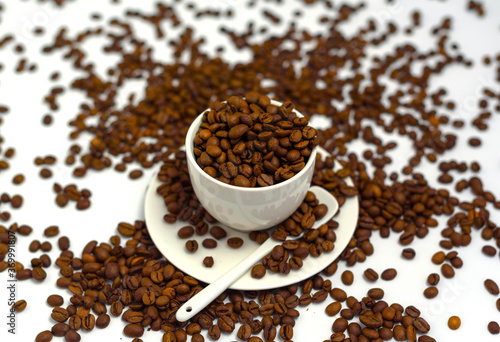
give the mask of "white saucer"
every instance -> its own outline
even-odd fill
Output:
[[[178,221],[172,224],[166,223],[162,218],[167,212],[162,196],[156,193],[157,188],[162,184],[155,173],[147,190],[145,201],[145,218],[149,233],[156,246],[169,261],[183,272],[205,283],[211,283],[228,270],[234,266],[255,250],[259,245],[248,238],[248,234],[231,229],[221,224],[217,224],[225,229],[228,234],[226,238],[219,240],[217,248],[211,249],[204,248],[201,243],[204,239],[212,236],[208,234],[200,237],[196,235],[189,239],[197,239],[199,246],[198,251],[192,254],[186,251],[185,244],[187,240],[179,238],[177,234],[178,230],[190,223]],[[297,283],[320,272],[332,263],[342,252],[348,244],[355,230],[359,211],[358,196],[347,198],[342,207],[334,218],[339,223],[339,227],[335,230],[336,234],[335,248],[332,252],[322,254],[318,257],[309,256],[304,261],[303,267],[298,270],[293,270],[287,275],[269,272],[261,279],[252,278],[249,271],[229,288],[239,290],[261,290],[277,288]],[[232,237],[241,237],[244,241],[243,246],[238,249],[230,248],[227,244],[227,239]],[[215,264],[210,268],[205,267],[202,262],[206,256],[212,256]],[[320,146],[317,152],[324,158],[330,154]],[[341,164],[335,161],[335,170],[341,169]],[[346,183],[352,187],[353,183],[351,179],[346,179]]]

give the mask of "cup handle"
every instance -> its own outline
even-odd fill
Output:
[[[338,200],[333,196],[330,192],[319,186],[310,186],[309,191],[313,192],[320,203],[325,204],[328,208],[328,212],[324,217],[320,219],[315,222],[315,227],[319,227],[319,226],[328,222],[331,218],[335,216],[339,208]]]

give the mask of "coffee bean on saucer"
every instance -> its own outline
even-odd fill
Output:
[[[185,245],[188,252],[192,253],[196,252],[198,248],[198,244],[196,240],[188,240]]]
[[[213,257],[209,256],[205,257],[203,261],[203,265],[208,268],[211,268],[214,264],[214,262]]]
[[[213,239],[209,238],[205,239],[202,242],[203,247],[204,247],[208,249],[212,249],[217,247],[217,241]]]
[[[211,227],[209,232],[216,240],[220,240],[226,237],[227,235],[226,231],[221,227],[219,226],[215,226]]]
[[[179,230],[177,234],[178,234],[179,238],[184,239],[192,237],[194,234],[194,228],[191,226],[184,226]]]
[[[234,238],[229,238],[227,241],[228,246],[232,248],[240,248],[243,244],[244,243],[243,239],[242,239],[238,237],[232,237]]]

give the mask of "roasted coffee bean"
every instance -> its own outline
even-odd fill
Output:
[[[104,312],[97,317],[95,324],[96,327],[102,329],[106,328],[109,325],[110,321],[110,316]]]
[[[23,312],[27,305],[27,302],[24,300],[18,300],[12,305],[12,309],[16,312]]]
[[[51,318],[57,322],[65,322],[69,317],[70,316],[67,310],[63,308],[59,307],[57,307],[52,310]]]
[[[128,337],[134,338],[141,337],[144,333],[144,327],[139,324],[136,324],[133,323],[126,325],[124,329],[123,330],[124,334]]]
[[[79,333],[75,331],[71,330],[68,330],[64,336],[66,342],[79,342],[81,339],[81,337]]]
[[[235,324],[231,317],[227,316],[222,316],[218,318],[217,325],[219,326],[220,330],[224,332],[229,333],[233,331],[235,327]]]
[[[88,314],[82,318],[82,327],[83,329],[88,331],[92,330],[95,326],[95,316],[92,314]],[[131,337],[133,336],[128,336]]]
[[[500,333],[500,327],[498,323],[494,321],[490,321],[488,325],[488,330],[491,334],[496,335]]]
[[[59,230],[58,226],[50,226],[44,230],[44,235],[47,237],[51,237],[55,236],[59,234]]]
[[[40,267],[34,267],[32,271],[31,272],[31,277],[37,281],[43,281],[46,277],[47,276],[45,271]]]
[[[249,324],[245,324],[241,325],[237,333],[237,337],[242,340],[246,341],[250,338],[252,333],[251,328]]]
[[[451,330],[457,330],[461,325],[461,319],[457,316],[451,316],[448,321],[448,325]]]
[[[40,175],[41,177],[46,179],[52,177],[52,172],[51,170],[47,168],[44,168],[40,170]]]
[[[178,234],[179,238],[184,239],[192,237],[194,234],[194,228],[191,226],[184,226],[179,230],[177,236]]]
[[[421,334],[425,334],[429,332],[430,328],[430,326],[427,321],[423,318],[422,317],[418,317],[413,321],[413,325],[417,331]]]
[[[405,310],[406,314],[411,317],[414,318],[416,318],[420,316],[420,310],[413,306],[408,306]]]
[[[68,324],[64,323],[57,323],[52,327],[51,331],[54,336],[61,337],[65,335],[66,333],[70,328]]]
[[[209,232],[216,240],[220,240],[226,237],[227,235],[226,231],[221,227],[219,226],[215,226],[211,227]]]
[[[19,174],[15,176],[14,175],[13,181],[12,179],[13,184],[18,185],[24,182],[25,178],[24,175],[20,174]]]
[[[455,268],[461,268],[463,266],[463,262],[461,258],[459,257],[455,257],[450,260],[451,265]]]
[[[344,290],[337,288],[335,288],[330,291],[330,293],[331,297],[337,301],[339,302],[343,302],[346,300],[347,296],[346,292]]]
[[[212,267],[214,265],[214,261],[213,258],[214,257],[209,256],[205,257],[203,261],[203,265],[208,268]]]
[[[213,340],[217,340],[220,338],[221,334],[221,333],[220,329],[218,325],[213,325],[209,328],[208,332],[208,336]]]
[[[492,246],[485,245],[484,247],[483,245],[482,251],[485,255],[490,256],[492,257],[496,255],[497,252],[495,248]]]
[[[433,286],[426,288],[424,291],[424,296],[429,299],[436,297],[438,294],[438,289],[434,286]]]
[[[373,299],[378,300],[382,299],[384,295],[384,291],[382,289],[378,288],[373,288],[368,291],[368,296]]]
[[[63,298],[59,295],[50,295],[47,299],[47,304],[52,307],[55,307],[62,306],[64,302]]]
[[[367,268],[364,272],[365,279],[370,282],[375,282],[379,277],[378,273],[372,269],[370,267],[368,270]]]
[[[341,276],[341,279],[344,285],[352,285],[354,278],[353,273],[350,271],[347,270],[343,272]]]
[[[383,319],[376,315],[362,315],[360,316],[359,317],[361,323],[362,323],[369,328],[373,328],[373,329],[381,327],[383,323]]]
[[[256,336],[252,336],[248,341],[249,342],[263,342],[261,338]]]
[[[70,241],[68,237],[64,236],[58,239],[58,244],[59,248],[63,251],[68,250],[70,245]]]
[[[188,240],[185,245],[187,251],[191,253],[192,253],[196,252],[198,248],[198,244],[196,240]]]
[[[484,285],[487,291],[492,294],[494,295],[498,295],[500,293],[498,285],[493,280],[489,279],[488,279],[484,281]]]
[[[438,284],[440,279],[440,277],[437,273],[433,273],[428,276],[427,281],[429,285],[434,286]]]
[[[53,336],[52,332],[47,330],[41,332],[36,336],[35,341],[38,342],[49,342],[52,340]]]
[[[339,318],[335,320],[333,324],[332,329],[334,332],[339,333],[343,332],[347,329],[348,323],[348,321],[344,318]]]
[[[243,244],[244,243],[243,239],[242,239],[238,237],[232,237],[234,238],[229,238],[227,241],[227,245],[232,248],[240,248]]]
[[[403,258],[410,260],[414,259],[414,258],[416,254],[414,249],[410,248],[405,248],[404,250],[403,248],[402,254]]]
[[[189,335],[193,335],[197,333],[201,332],[201,326],[197,323],[190,323],[186,328],[186,333]]]
[[[325,311],[327,315],[332,317],[337,315],[339,312],[341,308],[341,306],[340,302],[333,302],[327,306],[325,310]]]
[[[279,333],[280,337],[284,340],[289,340],[293,338],[293,328],[292,326],[288,324],[283,324],[285,325],[282,325],[279,331]]]
[[[143,173],[142,170],[134,170],[129,173],[129,178],[133,180],[137,179],[141,177],[142,177]],[[131,337],[133,337],[132,335]]]
[[[388,281],[392,280],[397,276],[397,272],[395,269],[391,268],[384,270],[381,275],[381,279]]]
[[[217,247],[217,241],[213,239],[209,238],[205,239],[204,239],[202,243],[203,247],[207,248],[208,249],[212,249],[216,247]]]
[[[443,263],[445,259],[445,253],[441,251],[435,253],[432,258],[432,262],[437,265],[439,265]]]
[[[260,279],[265,276],[266,272],[266,268],[262,265],[258,264],[253,267],[251,271],[251,275],[253,278]]]
[[[455,274],[455,272],[451,266],[447,264],[443,264],[441,267],[441,271],[442,275],[446,278],[453,278]]]

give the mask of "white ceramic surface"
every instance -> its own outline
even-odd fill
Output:
[[[202,282],[211,283],[240,262],[260,246],[248,238],[248,233],[237,231],[220,224],[227,232],[229,236],[219,241],[216,249],[205,249],[200,242],[206,237],[193,236],[199,242],[199,250],[193,254],[187,252],[185,248],[186,239],[180,239],[177,235],[178,230],[188,223],[178,221],[172,224],[166,223],[163,219],[166,209],[162,197],[155,192],[161,183],[155,174],[148,188],[145,199],[145,217],[150,235],[156,246],[167,259],[179,269]],[[304,260],[304,265],[301,269],[291,272],[287,275],[268,273],[263,279],[253,279],[249,271],[232,285],[230,289],[245,290],[260,290],[276,288],[296,283],[320,272],[335,260],[345,248],[355,230],[358,216],[359,206],[357,197],[347,198],[342,207],[334,218],[340,224],[336,231],[335,249],[329,253],[324,253],[317,258],[309,257]],[[226,240],[232,237],[240,237],[244,239],[244,244],[240,249],[229,248]],[[206,268],[202,263],[205,256],[212,256],[214,260],[214,267]],[[323,148],[318,147],[318,152],[323,158],[329,155]],[[340,163],[336,162],[334,170],[341,169]],[[348,185],[354,185],[350,179],[345,179]]]
[[[205,111],[197,117],[190,127],[186,136],[186,149],[189,172],[193,188],[199,200],[207,211],[220,222],[237,230],[247,231],[267,229],[281,222],[292,214],[302,202],[310,186],[314,170],[317,147],[313,149],[308,161],[303,169],[292,178],[279,184],[267,187],[246,188],[229,185],[219,181],[205,173],[196,162],[193,150],[193,144],[194,138],[201,124]],[[273,105],[281,106],[281,102],[271,101]],[[303,117],[298,111],[294,110],[296,116]]]

